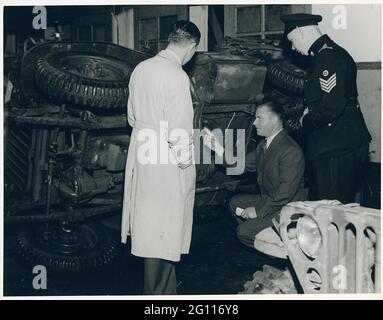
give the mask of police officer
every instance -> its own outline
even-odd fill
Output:
[[[307,136],[306,157],[309,161],[310,175],[310,199],[314,200],[323,199],[336,199],[344,203],[354,202],[356,194],[361,184],[363,166],[368,157],[368,147],[371,137],[365,124],[358,100],[356,64],[348,52],[331,40],[328,35],[322,35],[317,24],[323,19],[320,15],[304,14],[290,14],[281,17],[285,25],[285,34],[292,45],[292,49],[303,55],[312,57],[312,63],[307,72],[304,89],[306,108],[301,119],[301,124]]]

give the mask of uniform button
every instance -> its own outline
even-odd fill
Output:
[[[329,123],[328,126],[332,126],[332,123]]]

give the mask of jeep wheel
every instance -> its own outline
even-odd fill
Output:
[[[266,79],[274,86],[288,93],[292,93],[302,95],[304,86],[304,80],[306,73],[304,70],[296,66],[290,62],[286,60],[280,60],[272,62],[268,65]]]
[[[50,41],[35,46],[26,53],[21,62],[20,71],[20,89],[31,106],[36,102],[44,101],[49,98],[65,103],[99,109],[113,108],[113,112],[118,108],[126,108],[126,103],[128,96],[128,82],[132,71],[137,64],[151,57],[151,56],[125,47],[109,43]]]
[[[112,260],[116,254],[116,250],[118,245],[118,241],[111,230],[97,223],[93,223],[78,225],[74,225],[69,228],[65,223],[61,222],[53,226],[50,226],[47,233],[44,224],[34,227],[30,226],[21,230],[17,236],[16,247],[16,251],[21,258],[29,264],[36,265],[42,265],[46,267],[48,271],[55,272],[76,272],[83,271],[104,266]]]
[[[61,101],[94,108],[122,108],[126,107],[128,96],[128,84],[132,69],[123,62],[113,58],[100,55],[92,54],[78,53],[69,51],[53,53],[41,58],[37,61],[35,79],[36,84],[39,89],[51,98]]]

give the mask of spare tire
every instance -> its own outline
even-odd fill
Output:
[[[294,94],[303,95],[304,83],[305,83],[306,71],[305,71],[287,60],[277,60],[269,64],[267,68],[266,80],[270,83],[275,87],[285,92]]]

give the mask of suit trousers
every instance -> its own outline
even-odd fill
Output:
[[[177,285],[175,267],[174,263],[163,259],[155,258],[144,258],[144,295],[175,295],[178,293],[176,291]]]
[[[325,199],[332,200],[336,199],[343,203],[351,203],[355,201],[355,197],[361,186],[364,175],[364,170],[368,155],[368,145],[365,145],[355,150],[339,156],[330,156],[325,158],[312,161],[309,164],[309,200],[320,200]]]
[[[276,216],[274,215],[264,218],[243,219],[242,217],[236,216],[236,208],[240,208],[244,209],[250,207],[254,207],[260,195],[252,194],[241,194],[232,197],[229,201],[229,209],[233,214],[239,224],[237,227],[236,231],[238,239],[244,244],[254,249],[254,245],[255,237],[259,232],[273,225],[272,218]]]

